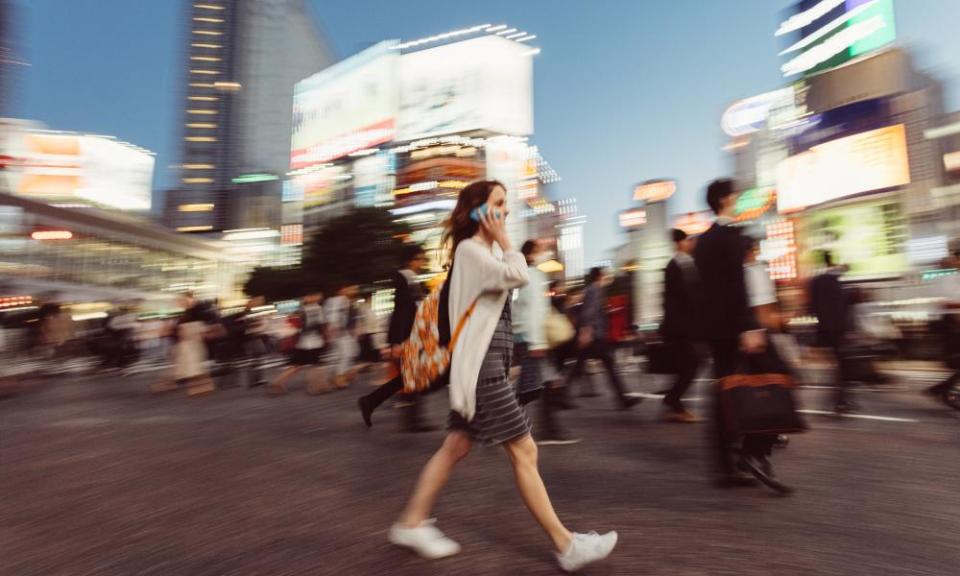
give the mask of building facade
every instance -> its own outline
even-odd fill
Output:
[[[190,2],[185,60],[180,175],[179,187],[167,193],[165,224],[182,232],[206,233],[261,226],[264,213],[278,214],[282,181],[289,168],[289,153],[292,128],[291,104],[294,84],[303,77],[330,64],[333,53],[315,26],[303,0],[206,0]],[[255,223],[248,221],[248,213],[234,195],[256,197],[261,204],[270,204],[269,198],[275,198],[276,209],[260,210]],[[279,229],[279,216],[274,215],[267,224]]]
[[[13,116],[16,103],[18,78],[21,70],[26,64],[21,55],[18,47],[17,20],[16,7],[11,0],[0,0],[0,118]]]

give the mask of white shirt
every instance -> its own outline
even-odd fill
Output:
[[[491,341],[510,290],[526,285],[529,281],[526,260],[520,252],[510,251],[501,254],[498,247],[496,255],[492,248],[479,240],[473,238],[460,242],[455,254],[449,293],[449,317],[451,333],[456,330],[458,322],[474,301],[478,303],[472,315],[466,322],[452,353],[449,388],[451,407],[469,421],[473,419],[476,407],[476,388],[481,366]]]
[[[300,350],[314,350],[322,348],[324,344],[323,338],[318,331],[314,329],[305,330],[297,341],[296,348]],[[323,308],[318,304],[307,304],[303,306],[304,320],[304,328],[320,326],[323,322],[324,312]]]
[[[528,270],[529,283],[518,290],[518,296],[515,302],[513,321],[513,332],[533,350],[542,350],[548,348],[545,332],[545,325],[549,304],[546,292],[548,280],[545,274],[534,266],[530,266]]]
[[[745,264],[744,271],[749,303],[750,307],[755,307],[777,303],[777,296],[775,286],[769,275],[765,263],[757,261],[751,264]]]
[[[327,323],[334,333],[339,335],[346,330],[349,321],[351,302],[346,296],[336,296],[327,300],[324,307],[326,314]]]

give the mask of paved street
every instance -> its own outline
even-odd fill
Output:
[[[499,449],[477,450],[456,474],[436,509],[442,528],[465,547],[459,556],[431,564],[385,543],[386,529],[402,505],[419,469],[440,441],[441,432],[412,436],[397,433],[397,414],[387,407],[375,416],[375,429],[365,431],[352,403],[365,385],[318,397],[306,396],[300,387],[284,398],[270,399],[262,390],[230,389],[197,400],[178,395],[150,397],[145,389],[155,374],[146,371],[125,377],[58,376],[0,404],[0,573],[4,576],[171,575],[533,575],[558,573],[545,540],[519,501],[505,457]],[[786,499],[759,488],[720,492],[707,483],[702,425],[671,425],[658,422],[658,402],[651,398],[631,412],[614,411],[609,397],[578,401],[582,408],[562,415],[583,443],[541,448],[542,471],[562,518],[575,530],[618,530],[622,541],[610,560],[586,572],[592,574],[696,576],[957,575],[960,564],[960,501],[958,497],[960,416],[917,393],[935,374],[902,369],[888,390],[861,392],[862,417],[846,418],[810,414],[813,429],[776,454],[782,476],[799,489]],[[804,408],[815,411],[828,407],[829,390],[804,390]],[[432,421],[443,420],[447,401],[440,395],[430,398]],[[633,377],[634,389],[650,394],[663,384]]]

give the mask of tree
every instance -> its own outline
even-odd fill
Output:
[[[401,264],[403,246],[411,231],[408,225],[396,222],[388,211],[376,208],[359,208],[331,220],[307,244],[303,257],[304,276],[307,281],[322,288],[328,294],[342,286],[351,284],[368,285],[387,279]]]
[[[251,296],[262,296],[269,301],[295,299],[304,295],[308,287],[304,285],[303,270],[299,267],[287,268],[265,267],[256,267],[244,285],[244,292]]]
[[[328,295],[345,285],[369,285],[388,278],[401,264],[403,246],[411,231],[407,225],[395,222],[388,211],[375,208],[358,208],[344,215],[330,220],[305,246],[302,266],[290,268],[259,267],[254,269],[243,290],[249,295],[261,295],[271,301],[296,298],[318,289]]]

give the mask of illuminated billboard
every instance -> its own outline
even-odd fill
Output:
[[[840,66],[852,60],[891,44],[896,37],[893,0],[803,0],[794,5],[791,16],[780,24],[775,36],[791,36],[794,42],[779,54],[788,59],[781,68],[784,75],[788,77],[799,74],[811,75]]]
[[[672,227],[683,231],[689,235],[694,236],[701,234],[710,228],[714,222],[714,214],[710,211],[698,211],[676,216],[673,220]]]
[[[664,201],[668,199],[676,192],[677,186],[674,180],[663,179],[661,180],[652,180],[636,185],[633,191],[633,201],[652,203]]]
[[[152,153],[143,149],[108,137],[43,131],[25,131],[14,141],[8,141],[14,155],[20,159],[11,179],[12,193],[49,202],[75,203],[82,202],[119,210],[148,211],[151,207],[152,184],[155,158]]]
[[[884,128],[846,137],[816,145],[806,152],[792,156],[780,163],[777,172],[777,203],[779,212],[789,212],[862,193],[901,186],[911,183],[905,131],[903,124]]]
[[[403,55],[400,62],[400,86],[401,98],[399,124],[399,140],[413,140],[434,136],[482,130],[513,136],[527,136],[533,132],[533,112],[532,93],[533,75],[532,52],[529,47],[498,36],[486,36]]]
[[[725,133],[732,137],[737,137],[751,134],[766,128],[768,119],[775,113],[783,117],[793,117],[797,114],[794,110],[796,97],[794,88],[790,87],[746,98],[733,103],[724,111],[721,121],[721,125]]]
[[[889,201],[874,201],[815,211],[805,217],[805,247],[804,256],[809,266],[815,266],[815,260],[822,250],[829,250],[834,256],[836,261],[849,267],[847,276],[852,279],[862,279],[895,276],[904,273],[909,265],[906,244],[908,235],[905,218],[898,202]]]
[[[387,41],[378,44],[330,67],[298,83],[294,90],[291,168],[297,169],[330,161],[394,139],[396,132],[398,101],[397,61],[399,57],[395,42]]]
[[[623,228],[628,230],[640,227],[647,223],[647,213],[645,209],[641,208],[634,208],[623,211],[619,213],[619,225]]]

